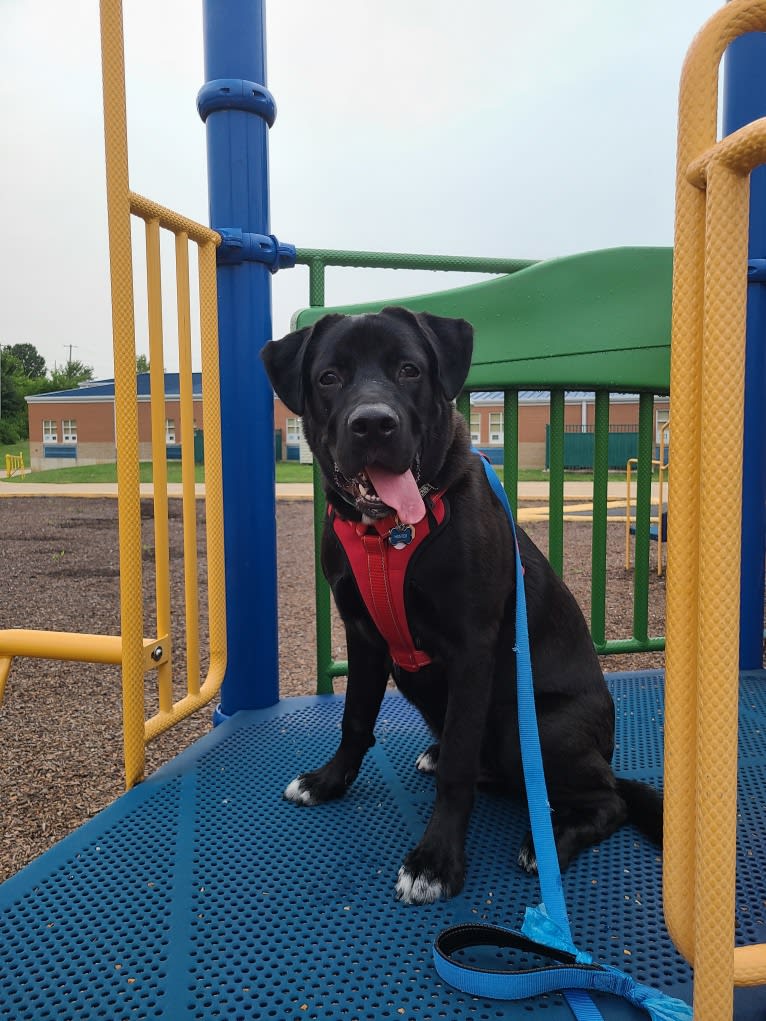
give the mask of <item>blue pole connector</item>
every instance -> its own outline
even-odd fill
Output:
[[[217,264],[235,265],[244,262],[260,262],[266,265],[272,273],[284,268],[294,268],[298,254],[294,245],[281,242],[273,235],[267,235],[243,232],[240,228],[227,228],[213,227],[221,235],[222,241],[217,250]]]
[[[202,120],[206,121],[209,114],[215,111],[233,109],[254,113],[262,118],[270,128],[276,120],[276,105],[272,94],[262,84],[242,79],[228,78],[209,81],[200,89],[197,99],[197,109]]]

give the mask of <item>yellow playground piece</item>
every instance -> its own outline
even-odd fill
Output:
[[[657,573],[660,577],[663,572],[663,547],[665,543],[665,530],[663,526],[663,518],[669,465],[666,459],[670,421],[661,428],[659,451],[659,459],[652,459],[652,466],[658,470],[657,509],[656,515],[650,515],[650,523],[657,529]],[[633,518],[632,514],[633,496],[632,492],[633,470],[638,464],[638,458],[629,458],[626,465],[625,569],[629,570],[631,566],[631,533]]]
[[[6,475],[9,479],[16,473],[23,473],[24,469],[24,463],[23,452],[19,452],[18,455],[7,453],[5,456]]]
[[[122,22],[120,3],[102,4],[106,164],[113,331],[117,452],[121,633],[117,635],[86,634],[20,629],[0,630],[0,702],[14,656],[119,664],[122,668],[123,733],[126,788],[143,779],[146,743],[212,700],[220,688],[226,668],[225,593],[216,266],[220,234],[129,190]],[[187,673],[182,692],[174,690],[172,621],[167,471],[165,436],[164,351],[161,281],[160,238],[162,229],[174,235],[182,464],[184,579],[183,620]],[[135,310],[131,216],[144,220],[151,397],[155,568],[156,634],[145,636],[136,375]],[[203,385],[203,424],[206,452],[206,569],[210,647],[205,658],[199,644],[201,572],[197,544],[192,375],[192,326],[189,245],[197,248],[199,308],[199,339]],[[146,719],[144,687],[152,679],[158,708]]]
[[[743,403],[749,196],[750,171],[766,161],[766,118],[758,119],[716,143],[719,65],[726,46],[740,34],[766,30],[766,0],[732,0],[709,20],[693,42],[683,69],[680,93],[671,359],[671,390],[673,406],[673,492],[684,496],[670,500],[667,603],[664,881],[665,916],[673,941],[695,968],[695,1019],[709,1021],[732,1017],[733,986],[766,983],[766,944],[734,947],[737,792],[739,576],[742,487]]]

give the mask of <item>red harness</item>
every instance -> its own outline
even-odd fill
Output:
[[[370,616],[387,643],[393,662],[405,670],[416,671],[431,662],[430,655],[416,647],[408,626],[404,594],[404,587],[407,570],[415,552],[432,533],[431,516],[438,527],[444,519],[446,510],[441,492],[432,494],[428,501],[430,508],[424,519],[416,525],[410,542],[402,546],[392,544],[391,537],[397,523],[394,514],[369,525],[363,523],[346,520],[331,512],[332,527],[345,552],[358,588]]]

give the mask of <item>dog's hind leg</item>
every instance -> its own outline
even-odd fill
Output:
[[[440,744],[437,741],[428,747],[416,760],[416,767],[420,772],[428,774],[435,774],[437,769],[438,760],[440,751]]]
[[[563,801],[559,801],[551,794],[553,832],[561,871],[565,870],[577,854],[586,848],[603,840],[617,830],[627,820],[627,805],[614,789],[605,788],[573,794],[570,790]],[[531,833],[528,833],[521,845],[518,856],[518,864],[528,873],[537,873],[537,858]]]

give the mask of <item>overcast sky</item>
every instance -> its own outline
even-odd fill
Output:
[[[276,97],[278,116],[270,135],[272,232],[297,246],[540,258],[617,245],[669,245],[672,237],[677,88],[682,59],[696,30],[720,4],[712,0],[578,0],[472,0],[270,0],[267,4],[269,87]],[[72,355],[94,366],[97,376],[112,375],[97,5],[94,0],[0,0],[0,201],[3,247],[0,281],[0,343],[33,342],[51,365]],[[132,189],[207,223],[205,132],[194,103],[203,79],[200,3],[195,0],[127,0],[126,15],[130,172]],[[328,275],[327,303],[431,291],[463,280],[335,270]],[[274,336],[287,332],[292,311],[308,303],[306,269],[280,272],[274,280]]]

